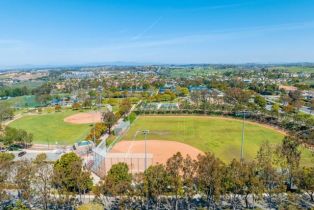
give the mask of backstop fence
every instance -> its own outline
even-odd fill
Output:
[[[111,153],[111,152],[104,154],[94,152],[93,163],[91,168],[94,173],[100,177],[101,177],[105,176],[114,164],[121,163],[125,163],[129,166],[129,171],[133,174],[139,173],[145,171],[145,165],[147,169],[150,165],[154,164],[153,163],[153,156],[151,153],[147,153],[146,158],[145,157],[145,153]]]

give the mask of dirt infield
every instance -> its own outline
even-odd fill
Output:
[[[166,163],[167,159],[174,155],[176,153],[180,151],[184,158],[187,154],[191,156],[192,159],[196,159],[198,154],[203,154],[203,152],[189,145],[174,141],[152,140],[147,140],[147,153],[149,153],[153,155],[153,162],[154,164],[159,163]],[[122,141],[118,143],[112,148],[111,153],[144,153],[145,151],[145,141],[141,141],[135,140],[137,141]]]
[[[102,118],[101,113],[97,112],[91,112],[89,113],[80,113],[72,115],[68,117],[64,118],[64,122],[75,124],[83,124],[94,123],[101,122]]]

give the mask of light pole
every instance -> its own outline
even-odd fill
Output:
[[[240,151],[241,149],[240,154],[240,161],[244,160],[243,159],[244,154],[244,150],[243,145],[244,147],[244,138],[245,122],[245,115],[246,111],[244,109],[242,112],[243,117],[242,126],[242,133],[241,146]],[[238,100],[233,97],[231,97],[237,104],[238,102]]]
[[[147,168],[147,135],[149,134],[149,130],[143,130],[141,131],[137,130],[134,135],[133,139],[135,140],[136,137],[139,132],[141,132],[144,136],[145,152],[145,156],[144,169],[144,173]],[[146,205],[146,209],[148,210],[149,208],[148,192],[148,190],[147,188],[146,195],[147,201]]]
[[[133,137],[133,141],[135,140],[137,135],[140,133],[142,133],[144,136],[144,149],[145,153],[144,151],[145,155],[144,170],[148,169],[147,168],[147,135],[148,135],[150,131],[148,130],[137,130],[134,135]],[[130,152],[129,150],[128,153]]]
[[[145,151],[145,164],[144,168],[146,171],[147,167],[147,134],[149,134],[149,130],[143,130],[142,132],[144,135]]]
[[[242,130],[242,134],[241,149],[241,157],[240,161],[244,160],[243,159],[243,153],[244,139],[244,132],[245,118],[245,111],[242,112],[243,116]]]
[[[145,170],[143,171],[146,171],[147,167],[147,134],[149,134],[149,130],[143,130],[142,133],[144,134],[145,150],[145,167],[144,165]],[[147,201],[146,205],[146,209],[148,210],[149,208],[148,192],[148,190],[147,188],[146,195]]]

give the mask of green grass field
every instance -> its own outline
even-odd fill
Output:
[[[75,114],[76,112],[68,110],[64,110],[61,112],[44,113],[40,115],[29,116],[25,116],[9,124],[9,126],[16,128],[23,129],[33,134],[34,138],[33,142],[38,143],[47,144],[49,141],[49,144],[56,144],[57,141],[59,145],[60,144],[72,144],[78,140],[83,140],[89,132],[92,127],[88,124],[80,124],[82,125],[66,123],[63,119],[68,116]]]
[[[134,133],[138,130],[148,129],[150,132],[146,139],[157,140],[165,140],[178,141],[195,147],[205,152],[210,151],[223,160],[223,161],[228,162],[234,158],[239,158],[240,154],[240,148],[242,133],[242,122],[238,120],[215,118],[192,116],[181,117],[173,116],[140,116],[132,125],[129,131],[123,136],[122,140],[129,140],[133,139]],[[260,146],[263,141],[267,140],[272,144],[279,144],[284,136],[282,133],[278,132],[273,129],[265,127],[261,125],[245,122],[245,129],[244,158],[254,159]],[[309,151],[304,151],[302,164],[306,165],[313,164],[314,159]],[[136,139],[143,139],[144,135],[138,135]]]

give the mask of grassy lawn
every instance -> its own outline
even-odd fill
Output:
[[[56,112],[48,113],[44,113],[40,115],[29,116],[25,116],[9,124],[9,126],[26,130],[34,135],[34,143],[52,144],[56,144],[57,141],[59,145],[60,144],[72,144],[78,140],[85,138],[91,128],[89,124],[83,124],[79,125],[75,124],[70,124],[63,121],[64,118],[73,114],[78,113],[73,111],[67,110],[63,110],[65,111],[54,113]]]
[[[203,117],[193,116],[181,117],[173,116],[169,117],[161,116],[140,116],[133,124],[129,131],[123,138],[123,140],[128,140],[133,139],[134,133],[138,130],[148,129],[150,132],[146,139],[157,140],[170,140],[177,141],[188,144],[197,148],[204,152],[209,151],[213,152],[218,157],[222,159],[223,161],[228,162],[234,158],[239,158],[242,133],[242,122],[237,120]],[[245,123],[245,134],[244,157],[251,159],[255,158],[257,152],[262,142],[268,139],[271,144],[279,144],[283,138],[284,135],[270,128],[267,128],[260,125],[249,123]],[[307,165],[312,164],[314,160],[309,151],[305,151],[303,154],[303,164]],[[144,135],[138,135],[136,139],[143,139]]]

